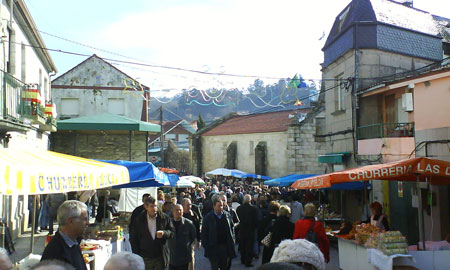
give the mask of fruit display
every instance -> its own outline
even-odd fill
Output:
[[[341,219],[341,215],[338,214],[334,212],[330,212],[328,204],[323,204],[318,208],[317,217],[319,219],[326,219],[324,220],[331,219]]]
[[[84,239],[102,240],[108,240],[113,242],[119,240],[123,239],[123,230],[121,226],[117,226],[117,225],[112,224],[104,227],[89,227],[86,231],[84,237]]]
[[[83,252],[84,251],[94,250],[99,248],[99,245],[98,244],[86,243],[82,243],[80,244],[80,248]]]
[[[381,232],[381,229],[377,227],[370,224],[362,224],[356,226],[356,232],[355,237],[356,241],[360,244],[365,244],[368,240],[368,239],[372,237],[376,237],[377,234]]]

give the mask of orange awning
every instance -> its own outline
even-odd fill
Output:
[[[439,184],[450,185],[450,162],[434,159],[422,157],[382,164],[370,165],[357,168],[349,169],[313,177],[297,180],[292,186],[293,188],[300,189],[307,189],[326,188],[336,184],[355,181],[382,180],[407,181],[416,181],[418,176],[420,181],[425,181],[426,178],[433,184]]]

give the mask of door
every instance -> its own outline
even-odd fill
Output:
[[[409,245],[416,244],[419,240],[418,222],[417,209],[412,207],[412,191],[415,187],[416,183],[406,182],[402,183],[403,188],[402,192],[399,192],[399,187],[397,181],[390,181],[389,184],[390,213],[389,221],[391,230],[399,230],[407,239]]]
[[[394,126],[392,124],[397,122],[396,115],[396,110],[395,95],[389,95],[385,97],[385,118],[383,124],[383,133],[384,137],[389,137]]]

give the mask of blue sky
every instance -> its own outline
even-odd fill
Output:
[[[39,30],[80,43],[117,54],[112,54],[79,45],[42,33],[43,40],[49,48],[70,51],[90,55],[94,53],[105,58],[179,67],[204,71],[221,72],[272,77],[291,77],[298,72],[308,79],[321,79],[320,64],[323,59],[322,46],[336,16],[351,0],[322,0],[310,1],[288,0],[134,0],[127,1],[107,0],[80,0],[76,1],[48,0],[25,0]],[[200,88],[217,87],[245,87],[255,79],[240,79],[221,76],[199,75],[190,73],[115,63],[117,67],[154,90],[173,89],[174,94],[183,88],[196,87]],[[450,1],[434,0],[414,0],[414,7],[442,16],[450,18]],[[58,76],[86,58],[58,53],[51,53],[58,69]],[[274,80],[263,79],[268,84]],[[320,39],[325,32],[325,38]]]

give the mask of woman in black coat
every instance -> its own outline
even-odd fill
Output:
[[[278,217],[277,216],[278,212],[280,208],[280,204],[275,201],[271,201],[268,208],[269,210],[269,214],[264,218],[259,231],[259,239],[258,237],[259,242],[268,234],[270,233]],[[264,246],[262,258],[262,264],[264,264],[270,262],[271,257],[273,253],[273,248]]]
[[[271,242],[266,255],[269,261],[272,256],[275,248],[279,245],[282,240],[288,239],[292,239],[294,231],[295,225],[289,221],[291,211],[289,207],[285,205],[280,207],[278,213],[278,217],[275,221],[272,227],[271,231],[272,233]]]

